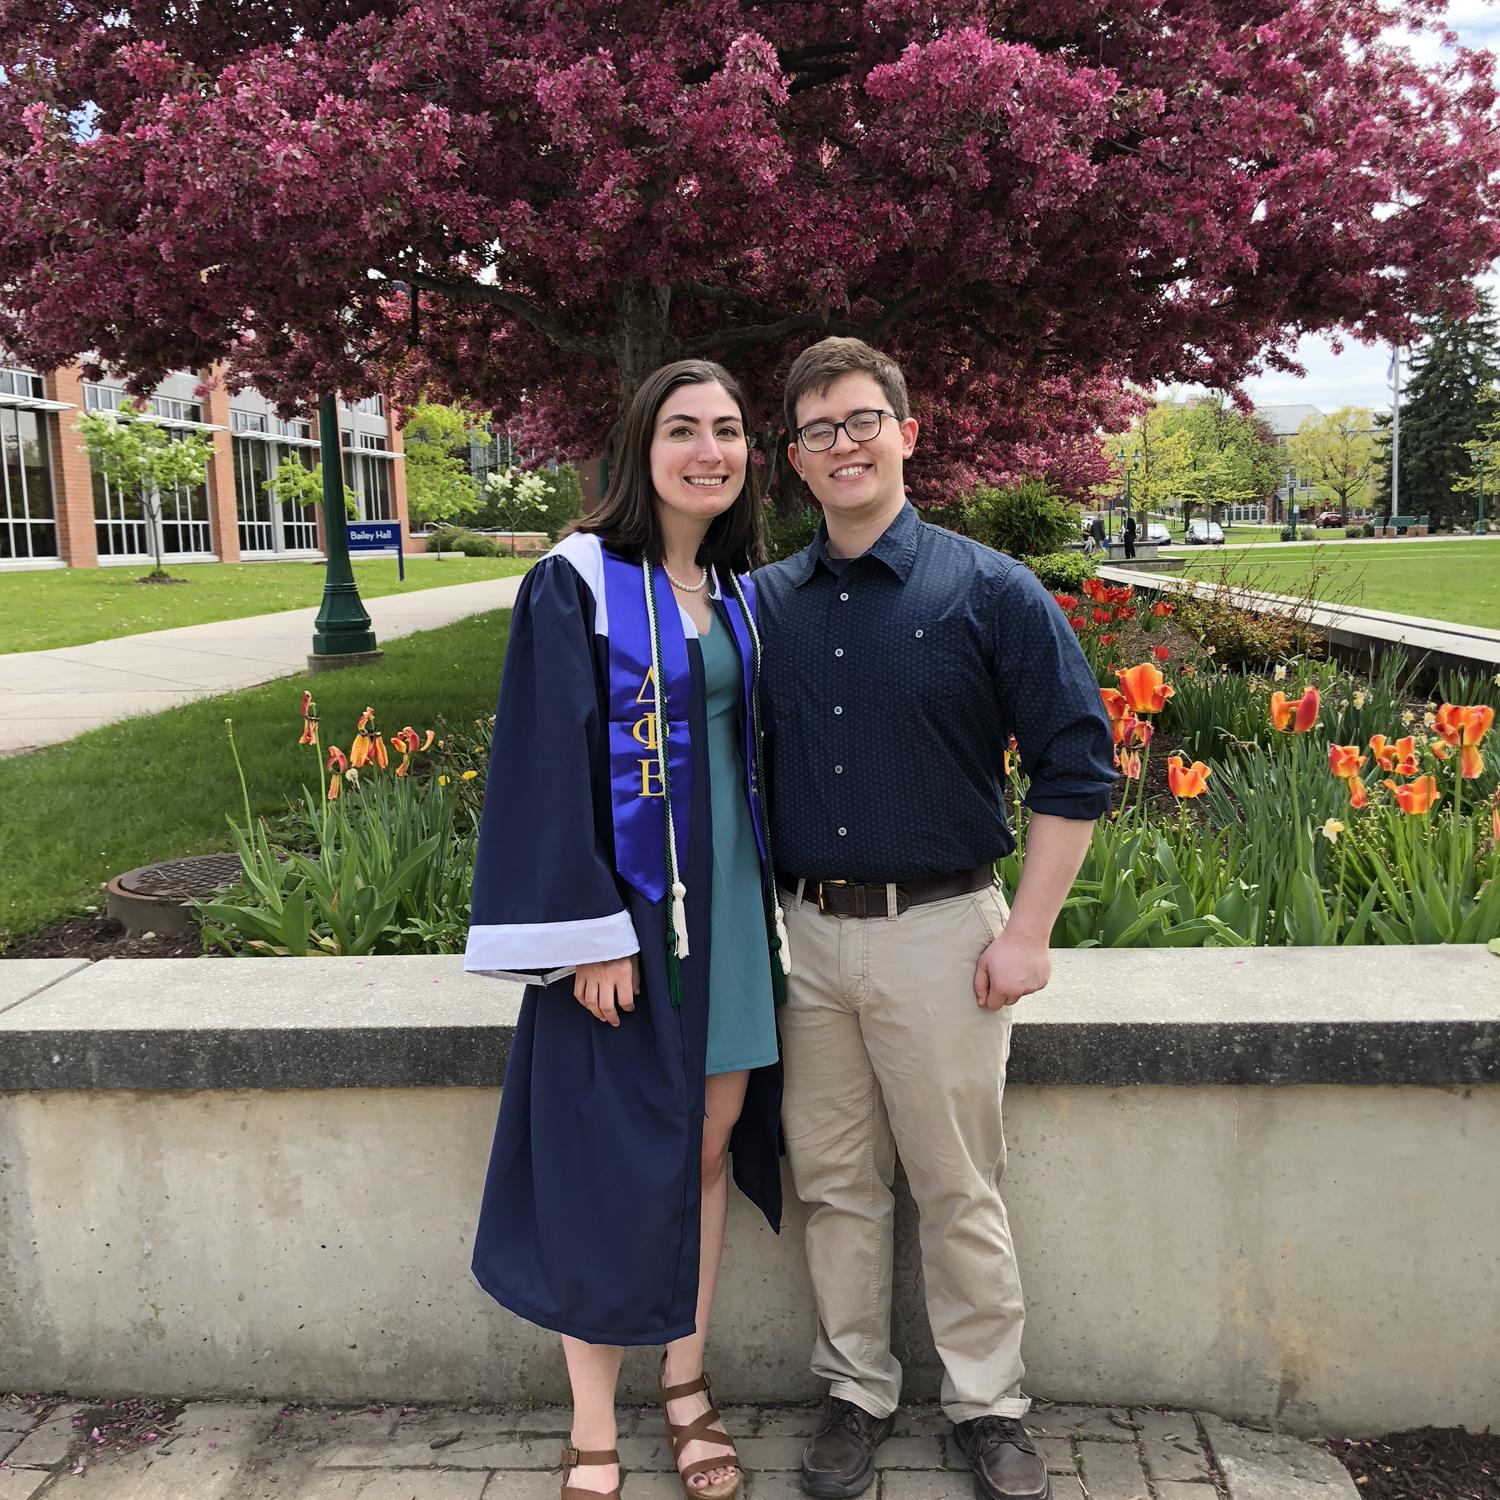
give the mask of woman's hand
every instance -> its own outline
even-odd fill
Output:
[[[638,955],[602,962],[580,963],[575,970],[574,998],[599,1020],[616,1027],[620,1024],[619,1011],[630,1012],[634,1010],[634,997],[640,991],[640,972]]]

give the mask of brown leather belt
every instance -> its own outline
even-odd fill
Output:
[[[879,918],[888,916],[887,884],[878,883],[857,884],[839,880],[803,881],[803,897],[816,900],[819,911],[830,915],[863,918]],[[992,864],[955,874],[895,884],[897,914],[903,913],[911,907],[976,892],[994,883],[995,875]],[[798,882],[781,875],[777,882],[788,895],[795,895]]]

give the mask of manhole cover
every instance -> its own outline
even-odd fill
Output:
[[[205,897],[221,887],[238,882],[242,873],[241,859],[237,854],[213,854],[168,861],[130,871],[119,877],[116,883],[120,890],[135,896],[178,902]]]

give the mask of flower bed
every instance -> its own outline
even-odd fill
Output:
[[[1412,699],[1407,666],[1393,654],[1365,677],[1318,658],[1315,638],[1258,635],[1258,622],[1212,602],[1193,610],[1168,600],[1141,607],[1133,589],[1090,578],[1077,595],[1055,594],[1095,671],[1112,726],[1121,780],[1111,813],[1101,821],[1051,938],[1055,947],[1297,945],[1490,941],[1500,933],[1500,736],[1491,733],[1500,680],[1446,680],[1436,700]],[[232,953],[273,955],[458,952],[468,926],[469,890],[492,720],[468,730],[382,735],[373,708],[360,715],[347,750],[324,746],[315,703],[303,694],[302,741],[318,776],[276,834],[246,813],[235,838],[248,875],[241,885],[199,908],[208,946]],[[999,866],[1009,889],[1018,882],[1028,822],[1025,765],[1013,747],[1005,767],[1019,849]],[[1264,656],[1292,643],[1305,648],[1278,661]]]

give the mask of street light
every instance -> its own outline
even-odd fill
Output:
[[[309,671],[316,672],[379,660],[382,654],[377,648],[369,616],[362,603],[350,564],[347,517],[342,476],[342,459],[336,395],[326,393],[319,402],[319,426],[326,547],[325,585],[322,601],[316,618],[312,653],[308,658]]]
[[[1127,518],[1130,513],[1131,481],[1133,465],[1139,455],[1139,450],[1131,450],[1127,461],[1126,449],[1122,446],[1118,455],[1124,475],[1124,491],[1123,502]],[[1112,526],[1113,512],[1113,495],[1111,494],[1109,507],[1106,543],[1112,546],[1113,536]]]
[[[1474,535],[1487,535],[1487,530],[1484,511],[1484,494],[1485,474],[1490,458],[1491,448],[1487,445],[1480,450],[1480,463],[1478,479],[1477,502],[1477,512]]]

